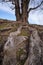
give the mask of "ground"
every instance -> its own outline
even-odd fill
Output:
[[[33,23],[33,25],[29,24],[25,24],[15,21],[17,22],[13,21],[1,20],[0,21],[0,43],[3,43],[3,39],[5,41],[8,36],[10,33],[11,32],[12,32],[16,31],[19,26],[22,25],[25,27],[26,26],[28,26],[27,30],[26,28],[25,30],[24,28],[23,28],[20,35],[29,36],[30,35],[29,30],[28,28],[29,28],[30,27],[31,27],[35,28],[33,27],[37,28],[38,31],[43,31],[43,26],[38,25],[34,25]]]
[[[32,24],[22,23],[18,21],[15,22],[15,21],[1,20],[0,21],[0,52],[4,51],[3,50],[2,46],[4,45],[7,40],[8,37],[10,33],[15,31],[19,28],[18,27],[22,25],[23,26],[21,30],[21,33],[17,36],[26,36],[30,37],[31,34],[29,29],[32,28],[36,28],[37,29],[39,33],[43,32],[43,26],[37,25]],[[21,54],[22,53],[21,48],[20,50],[17,54]],[[3,55],[0,54],[2,58]],[[43,35],[43,34],[42,33],[42,35]],[[18,56],[19,55],[17,55],[17,56]],[[24,61],[25,61],[25,60],[24,59]],[[21,61],[20,60],[20,62],[21,62]],[[24,63],[24,62],[23,61],[23,63]],[[22,65],[22,64],[21,63],[21,65]]]

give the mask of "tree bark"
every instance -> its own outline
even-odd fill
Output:
[[[28,22],[28,9],[30,0],[21,0],[21,4],[22,14],[22,22],[26,22],[24,23]]]
[[[21,6],[22,10],[22,20],[23,22],[27,22],[27,14],[28,16],[27,11],[26,0],[22,0],[22,8]]]
[[[16,20],[19,21],[20,19],[20,9],[19,4],[19,0],[14,0],[15,2],[15,10]]]

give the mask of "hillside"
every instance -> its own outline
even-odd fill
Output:
[[[24,24],[18,21],[19,22],[15,21],[17,22],[13,21],[5,20],[0,20],[0,41],[3,40],[1,38],[5,37],[6,38],[9,34],[11,32],[16,31],[19,26],[22,25],[25,27],[26,26],[30,27],[35,28],[39,31],[43,31],[43,26],[39,25],[29,24]],[[23,29],[22,34],[24,35],[29,35],[24,33],[24,32],[28,33],[24,30],[26,29]],[[0,43],[1,43],[2,42],[0,42]]]
[[[21,39],[23,42],[22,42],[22,44],[17,44],[17,46],[16,46],[16,51],[17,51],[17,59],[18,59],[18,56],[19,54],[21,55],[22,53],[25,53],[23,52],[24,50],[25,45],[27,45],[27,43],[29,43],[30,40],[30,37],[32,33],[31,32],[32,29],[36,29],[38,31],[38,33],[42,41],[43,41],[43,26],[40,25],[28,24],[27,23],[22,23],[20,21],[8,21],[8,20],[0,20],[0,65],[1,65],[2,62],[2,59],[3,59],[3,48],[10,34],[10,33],[17,31],[18,28],[21,26],[22,26],[21,33],[17,35],[17,38],[13,36],[13,37],[16,40],[16,44],[18,42],[19,43],[19,39]],[[23,40],[26,35],[28,37],[28,39],[26,39],[26,41],[24,41],[22,40],[22,36],[23,36]],[[27,59],[27,56],[26,57],[26,59],[24,61],[20,61],[20,65],[23,65],[25,61]],[[18,48],[23,48],[23,49],[20,49],[20,51],[18,51]],[[27,51],[26,51],[26,54],[28,52],[28,48],[26,49]],[[20,37],[19,37],[20,36]],[[17,40],[16,40],[17,39]],[[18,41],[17,41],[18,40]],[[27,46],[28,47],[28,46]]]

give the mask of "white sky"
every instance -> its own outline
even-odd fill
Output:
[[[6,4],[7,3],[2,4],[4,3],[0,3],[0,10],[2,10],[8,12],[12,14],[15,14],[13,10],[12,12],[12,9],[8,6],[12,6],[8,4],[10,3]]]
[[[40,10],[36,11],[33,11],[32,13],[32,10],[29,16],[29,19],[30,23],[35,24],[43,25],[43,11],[38,11]],[[31,23],[31,21],[32,21],[32,22]]]

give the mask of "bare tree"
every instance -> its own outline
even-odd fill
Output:
[[[28,19],[30,11],[37,9],[42,6],[43,6],[43,0],[3,0],[1,1],[6,1],[7,2],[11,1],[14,6],[15,4],[15,9],[16,19],[17,21],[21,20],[23,22],[28,22]],[[32,5],[33,4],[35,5],[33,7],[29,7],[30,5],[30,1]]]

